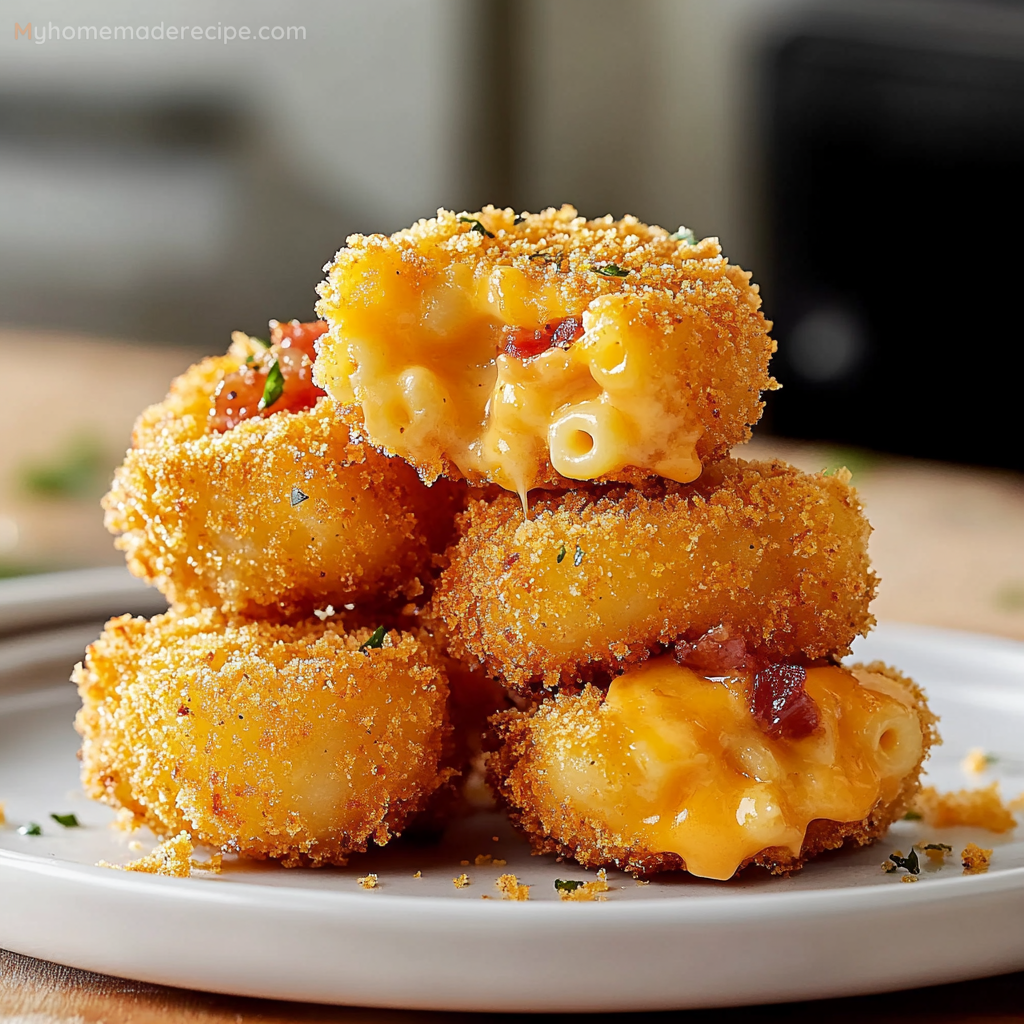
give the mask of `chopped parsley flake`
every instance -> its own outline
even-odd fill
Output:
[[[680,241],[684,242],[689,245],[695,245],[697,240],[695,234],[692,229],[681,226],[678,230],[670,236],[671,240]]]
[[[920,874],[920,861],[916,850],[912,846],[909,853],[905,858],[898,851],[889,855],[889,860],[893,862],[897,869],[901,868],[914,875]]]
[[[258,405],[259,410],[270,408],[281,396],[284,390],[284,377],[277,360],[275,360],[268,372],[263,395]]]
[[[923,816],[918,812],[912,809],[906,812],[902,820],[913,821],[918,821],[923,820]]]
[[[592,270],[602,276],[608,277],[623,278],[629,275],[630,270],[620,267],[613,263],[608,263],[601,266],[591,266]]]
[[[479,219],[473,218],[463,215],[458,218],[460,222],[471,224],[471,230],[482,234],[493,239],[495,235],[487,229]]]
[[[290,497],[290,505],[294,507],[307,500],[309,496],[300,490],[296,485],[292,487]]]
[[[921,846],[920,848],[925,851],[938,851],[946,853],[952,853],[952,845],[941,843],[929,843]]]
[[[269,349],[272,345],[271,341],[262,338],[256,337],[252,337],[253,342],[254,341],[264,348]]]
[[[577,567],[582,563],[584,555],[583,549],[577,543],[575,550],[573,560],[573,565]]]
[[[566,556],[566,549],[564,543],[562,544],[556,558],[556,563],[561,563]]]
[[[584,883],[578,880],[570,880],[556,879],[554,882],[554,887],[557,891],[564,892],[572,892],[582,887]]]
[[[80,823],[74,813],[63,814],[51,813],[50,817],[57,823],[66,828],[80,827]]]
[[[377,627],[365,642],[361,644],[359,650],[364,652],[370,649],[378,649],[382,647],[384,638],[386,634],[386,629],[383,625]]]
[[[560,264],[564,257],[564,253],[559,253],[548,250],[541,250],[528,256],[530,260],[540,260],[547,264]]]
[[[20,826],[17,830],[18,833],[25,836],[38,836],[42,835],[42,828],[38,823],[30,822]]]

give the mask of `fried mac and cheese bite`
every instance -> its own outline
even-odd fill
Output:
[[[457,486],[444,481],[428,489],[405,462],[384,456],[359,439],[360,419],[353,409],[340,409],[309,380],[319,324],[273,324],[272,345],[237,333],[227,355],[205,359],[174,381],[167,399],[141,414],[132,444],[105,500],[106,522],[133,573],[154,585],[184,614],[212,606],[228,613],[282,618],[308,614],[325,606],[417,598],[431,577],[433,552],[443,550],[462,499]]]
[[[868,609],[876,584],[866,552],[870,528],[847,477],[806,474],[783,463],[726,459],[714,464],[691,486],[652,481],[640,488],[582,488],[570,493],[537,492],[526,518],[513,495],[472,502],[459,521],[460,540],[451,548],[433,599],[432,614],[445,622],[451,653],[500,677],[513,689],[526,690],[539,683],[551,688],[642,660],[663,645],[726,645],[737,658],[748,652],[774,660],[848,654],[850,642],[874,623]]]
[[[489,206],[472,216],[445,211],[393,235],[351,236],[328,269],[317,311],[331,326],[321,340],[313,379],[340,403],[360,406],[370,442],[407,460],[428,480],[444,475],[497,484],[522,496],[538,485],[565,487],[571,481],[638,481],[655,474],[679,482],[694,481],[703,465],[747,438],[762,409],[761,392],[774,386],[767,367],[774,348],[750,274],[728,263],[715,240],[673,234],[630,217],[587,221],[567,206],[522,216]]]
[[[132,812],[136,822],[168,836],[187,831],[194,841],[248,857],[281,859],[286,865],[344,864],[349,854],[396,836],[453,772],[444,763],[449,737],[447,678],[431,644],[409,634],[364,628],[350,632],[314,621],[296,625],[230,624],[210,609],[195,616],[162,615],[149,620],[124,616],[111,620],[73,674],[84,703],[75,724],[82,737],[82,781],[87,795]]]
[[[589,867],[614,866],[643,875],[677,869],[710,879],[726,880],[751,863],[777,873],[792,871],[817,853],[849,843],[868,844],[904,813],[919,786],[920,765],[935,737],[935,721],[914,683],[879,664],[863,667],[775,665],[762,671],[707,678],[666,655],[629,669],[613,680],[606,694],[590,685],[577,695],[560,694],[531,712],[508,712],[497,718],[502,744],[489,763],[490,781],[537,852],[562,853]]]

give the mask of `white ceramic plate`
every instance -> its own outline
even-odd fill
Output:
[[[356,860],[350,868],[313,871],[230,863],[223,874],[182,880],[118,873],[92,866],[101,858],[119,863],[136,856],[126,835],[108,828],[113,812],[87,801],[77,788],[76,737],[70,724],[78,699],[64,679],[98,626],[67,626],[0,642],[0,799],[6,802],[8,824],[0,829],[0,947],[62,963],[135,979],[227,993],[373,1006],[455,1010],[586,1011],[721,1006],[877,992],[1024,969],[1024,840],[959,829],[938,833],[901,821],[878,847],[826,856],[792,879],[750,877],[732,884],[673,877],[642,886],[612,871],[607,903],[573,904],[557,900],[554,878],[588,878],[587,872],[549,857],[533,858],[496,814],[461,821],[436,845],[399,844]],[[933,758],[929,778],[944,789],[999,780],[1008,795],[1024,788],[1024,644],[914,627],[884,626],[858,648],[860,659],[885,658],[926,684],[947,740]],[[996,848],[989,874],[964,878],[957,863],[924,874],[913,886],[879,870],[885,854],[919,839],[950,842],[958,852],[969,839]],[[73,615],[108,612],[111,601],[142,610],[138,590],[111,575],[102,601],[80,596]],[[958,762],[970,748],[981,746],[1000,758],[981,779],[964,777]],[[493,882],[505,870],[533,886],[527,903],[501,902]],[[73,810],[84,827],[64,830],[48,816]],[[480,853],[507,858],[505,869],[472,865]],[[21,836],[15,828],[28,820],[42,824],[43,836]],[[355,880],[373,870],[380,887],[364,891]],[[58,618],[67,615],[69,581],[65,576]],[[465,870],[472,884],[457,890],[451,880]],[[36,626],[45,605],[36,580]],[[0,632],[6,626],[0,593]]]

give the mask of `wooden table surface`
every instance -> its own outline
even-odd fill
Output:
[[[874,608],[878,618],[973,630],[1024,639],[1024,477],[1018,474],[883,457],[759,437],[743,452],[751,457],[779,456],[811,471],[842,462],[850,465],[875,529],[870,550],[882,583]],[[5,390],[0,416],[0,556],[5,562],[51,566],[116,562],[93,497],[43,497],[25,492],[24,468],[34,460],[60,458],[61,447],[86,430],[98,439],[111,469],[127,442],[133,417],[143,405],[162,396],[171,374],[185,368],[195,355],[192,349],[158,349],[12,331],[0,332],[0,355],[5,367]],[[337,1008],[208,995],[103,977],[0,951],[0,1024],[148,1024],[152,1022],[360,1022],[482,1020],[496,1015],[462,1015]],[[772,1009],[793,1021],[854,1020],[965,1022],[1024,1020],[1024,973],[985,980],[880,996],[797,1004]],[[700,1020],[746,1021],[751,1009],[700,1011]],[[893,937],[893,956],[913,956],[913,935]]]

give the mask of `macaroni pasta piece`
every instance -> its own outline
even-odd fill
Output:
[[[331,327],[320,341],[313,379],[339,402],[360,405],[368,438],[382,449],[409,460],[428,481],[442,474],[498,484],[523,496],[536,485],[564,486],[568,480],[639,480],[657,474],[682,483],[696,479],[703,464],[747,437],[761,410],[760,392],[775,385],[766,371],[774,346],[748,274],[724,260],[715,238],[693,244],[631,218],[585,221],[570,207],[515,218],[512,211],[488,207],[472,217],[445,212],[392,236],[352,236],[329,269],[317,310]]]
[[[932,717],[913,683],[882,667],[808,667],[805,688],[817,707],[818,728],[799,738],[772,737],[752,715],[749,675],[706,678],[664,656],[630,669],[612,681],[606,696],[591,686],[575,697],[562,695],[541,705],[535,713],[510,712],[498,726],[506,739],[492,766],[492,779],[514,817],[539,850],[569,854],[586,866],[615,865],[642,873],[677,868],[711,879],[726,879],[751,861],[778,870],[791,870],[817,850],[841,845],[844,840],[869,841],[899,815],[916,789],[920,765],[934,737]]]

